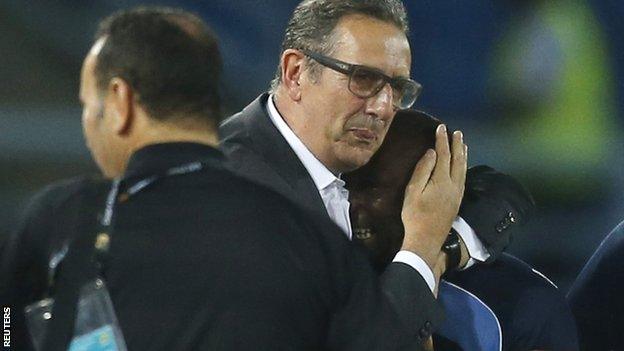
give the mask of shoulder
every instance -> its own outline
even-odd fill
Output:
[[[501,279],[498,283],[506,288],[516,301],[520,301],[519,305],[525,306],[524,311],[529,311],[537,319],[539,315],[543,313],[545,318],[554,311],[553,308],[557,305],[561,306],[565,305],[565,297],[562,291],[544,274],[518,258],[508,254],[503,254],[500,259],[498,268],[502,273]]]
[[[621,297],[624,287],[622,282],[624,278],[624,222],[617,225],[603,241],[579,274],[569,292],[567,298],[577,319],[582,345],[596,345],[604,349],[622,346],[624,342],[618,329],[624,322],[624,301]]]
[[[0,256],[2,275],[7,279],[12,280],[15,274],[22,274],[29,271],[30,279],[22,284],[34,283],[36,274],[45,274],[48,258],[61,247],[65,241],[71,234],[71,223],[75,218],[71,217],[78,213],[83,206],[82,196],[96,192],[98,188],[98,184],[102,185],[108,183],[93,177],[80,177],[59,181],[47,186],[33,196],[30,200],[22,214],[17,226],[11,233],[2,249]]]
[[[605,238],[586,264],[583,268],[570,290],[569,298],[573,305],[587,303],[587,300],[595,298],[600,299],[621,300],[613,297],[612,291],[616,289],[624,289],[621,282],[624,277],[624,222],[620,222]]]
[[[565,296],[549,278],[525,262],[511,255],[504,253],[498,260],[488,265],[476,265],[464,272],[460,272],[455,275],[453,280],[459,285],[475,294],[494,309],[515,315],[520,314],[532,315],[536,320],[540,318],[545,320],[549,318],[548,314],[554,310],[547,307],[552,304],[564,306],[565,302]],[[523,306],[522,310],[513,306]]]
[[[294,200],[268,187],[234,173],[224,173],[224,177],[217,183],[212,184],[213,190],[207,189],[196,194],[198,201],[194,201],[195,205],[201,208],[203,213],[212,213],[201,217],[215,216],[220,232],[242,239],[238,248],[246,247],[253,251],[260,247],[264,247],[266,252],[277,254],[274,260],[290,262],[304,272],[319,277],[339,277],[319,280],[326,284],[334,284],[342,292],[347,290],[347,283],[353,273],[350,269],[353,260],[368,259],[364,256],[357,256],[346,236],[329,218],[318,216]]]
[[[624,309],[624,302],[620,296],[624,290],[623,282],[624,276],[624,222],[620,222],[605,238],[578,275],[568,294],[568,300],[581,325],[585,324],[589,321],[596,322],[605,317],[618,318],[620,324],[622,320],[621,316]]]
[[[576,348],[575,325],[571,312],[564,295],[550,279],[527,263],[511,255],[504,253],[498,260],[488,265],[476,265],[464,272],[457,273],[452,280],[460,286],[474,294],[490,307],[500,320],[506,345],[518,345],[523,344],[526,349],[545,347],[555,347],[551,345],[571,345],[571,350]]]
[[[494,263],[494,269],[499,270],[506,276],[512,278],[515,283],[522,286],[530,286],[541,287],[548,290],[554,291],[558,291],[558,287],[545,275],[527,263],[516,257],[505,253],[501,257],[498,263]]]
[[[253,171],[246,175],[238,169],[232,169],[232,163],[230,159],[218,169],[210,169],[208,174],[195,176],[196,181],[189,184],[188,190],[190,198],[197,199],[191,203],[199,208],[207,207],[212,208],[221,208],[224,216],[229,218],[238,217],[247,222],[255,221],[259,223],[270,222],[281,225],[288,224],[299,227],[313,222],[303,207],[292,199],[279,192],[272,187],[259,181]],[[250,167],[254,164],[250,162],[246,165]],[[235,227],[238,223],[232,223]]]
[[[84,196],[94,195],[102,190],[108,182],[103,179],[96,176],[80,176],[55,182],[45,187],[32,196],[27,205],[23,213],[22,220],[26,220],[43,215],[52,215],[61,209],[68,205],[75,206],[78,198]]]
[[[624,221],[616,226],[605,238],[588,262],[584,271],[592,268],[596,270],[607,271],[611,271],[616,270],[623,274],[624,270]]]
[[[26,240],[32,242],[46,242],[53,239],[54,233],[63,234],[63,230],[78,212],[86,208],[87,200],[96,200],[98,194],[103,194],[108,187],[109,182],[96,176],[81,176],[59,181],[48,185],[31,197],[22,213],[16,230],[12,236],[20,236],[19,240]]]
[[[553,311],[547,307],[554,304],[559,305],[565,304],[565,296],[548,277],[517,257],[504,253],[499,259],[490,265],[480,265],[474,266],[474,272],[467,272],[466,282],[477,294],[484,296],[488,304],[501,305],[513,302],[519,306],[524,306],[523,309],[514,309],[513,313],[527,313],[527,316],[533,313],[538,313],[532,317],[537,318],[541,317],[547,319],[549,313]]]
[[[11,245],[46,247],[68,235],[68,229],[80,211],[87,208],[85,200],[90,198],[95,199],[96,194],[105,192],[109,183],[101,178],[88,176],[82,176],[55,182],[45,187],[32,196],[21,213],[17,226],[9,238],[8,251]]]
[[[240,203],[238,215],[243,211],[247,212],[247,218],[254,218],[267,223],[274,228],[276,224],[285,224],[297,229],[300,233],[329,245],[339,247],[341,250],[352,246],[346,236],[328,216],[320,216],[301,203],[297,198],[284,193],[267,184],[260,182],[255,178],[251,178],[229,169],[224,169],[229,175],[224,186],[232,191],[223,191],[228,200]],[[290,235],[295,236],[299,234],[294,232]]]
[[[506,290],[510,293],[514,293],[525,290],[529,288],[541,288],[547,291],[558,291],[556,285],[543,274],[525,262],[514,256],[504,253],[501,257],[491,264],[482,264],[476,265],[465,271],[455,272],[450,278],[451,282],[456,282],[470,287],[476,290],[494,290],[498,291],[502,290]]]
[[[244,120],[250,116],[243,111],[241,111],[225,119],[219,126],[219,135],[222,142],[228,142],[248,135],[248,129]]]
[[[266,113],[264,107],[268,98],[268,94],[264,93],[241,111],[229,117],[222,122],[219,127],[219,136],[220,140],[219,149],[226,155],[230,168],[234,170],[242,170],[245,172],[250,172],[254,171],[258,164],[263,162],[259,143],[270,143],[270,141],[259,137],[258,133],[262,130],[263,126],[262,120]]]
[[[265,113],[264,109],[269,95],[265,92],[239,112],[225,119],[219,126],[219,135],[223,145],[239,141],[243,139],[249,138],[249,131],[254,128],[254,123],[257,123],[257,119]]]

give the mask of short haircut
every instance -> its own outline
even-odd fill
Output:
[[[350,15],[362,15],[393,24],[407,35],[408,31],[408,23],[406,10],[401,0],[303,0],[295,9],[291,18],[288,23],[282,45],[282,52],[288,49],[303,49],[329,55],[333,49],[334,41],[331,36],[338,22],[344,17]],[[281,82],[281,67],[278,63],[277,71],[271,85],[271,91],[275,91]],[[315,75],[319,67],[314,61],[307,59],[311,72]]]
[[[95,39],[105,38],[105,43],[96,59],[95,74],[98,88],[103,94],[112,78],[119,77],[126,81],[136,93],[136,98],[153,119],[164,120],[180,117],[189,117],[201,119],[213,126],[217,125],[221,118],[219,90],[222,67],[222,63],[216,36],[212,31],[198,16],[182,10],[163,7],[140,7],[132,9],[120,11],[104,19],[100,24]]]

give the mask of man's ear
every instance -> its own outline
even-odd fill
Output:
[[[304,54],[298,50],[292,49],[287,49],[282,54],[280,62],[281,76],[282,83],[285,88],[288,95],[293,101],[299,101],[301,98],[301,89],[300,80],[304,70],[305,58]]]
[[[108,99],[110,108],[112,109],[110,114],[111,118],[111,125],[115,134],[119,135],[126,134],[131,128],[135,118],[133,90],[127,82],[121,78],[115,77],[109,81],[107,99]]]

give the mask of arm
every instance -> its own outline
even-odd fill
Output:
[[[453,228],[458,234],[463,252],[461,257],[460,264],[456,267],[446,267],[445,270],[452,269],[464,270],[479,262],[491,263],[498,258],[521,226],[526,223],[534,211],[535,203],[530,193],[517,181],[512,177],[486,166],[481,165],[469,168],[466,175],[466,187],[459,213],[453,224]]]
[[[445,127],[441,124],[436,131],[436,151],[428,150],[416,166],[406,190],[401,217],[403,222],[405,234],[401,250],[413,252],[425,261],[430,269],[436,266],[440,250],[451,228],[453,221],[457,215],[463,194],[466,173],[467,157],[467,147],[463,142],[462,132],[454,132],[450,148]],[[438,275],[435,280],[440,280]]]
[[[443,271],[439,270],[440,250],[459,209],[464,187],[467,159],[467,147],[463,142],[461,132],[455,132],[450,148],[445,127],[439,126],[436,133],[436,150],[429,150],[416,166],[406,190],[401,216],[405,230],[403,245],[394,262],[388,266],[382,276],[383,288],[391,303],[399,313],[405,324],[414,328],[421,342],[426,341],[443,320],[443,311],[436,301],[433,293]],[[426,264],[425,272],[419,271],[418,276],[413,268],[397,260],[406,251],[415,255]],[[433,276],[435,281],[432,288],[430,283],[424,285],[427,275]],[[419,292],[416,296],[413,291]]]

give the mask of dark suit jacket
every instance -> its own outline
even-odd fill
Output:
[[[243,110],[225,121],[220,127],[221,147],[225,154],[232,169],[241,175],[272,188],[295,202],[322,222],[331,222],[314,182],[297,156],[269,118],[266,108],[268,94],[263,94]],[[440,324],[443,317],[442,309],[437,303],[423,278],[412,268],[402,263],[391,263],[381,276],[382,286],[397,314],[412,327],[416,334],[423,339],[429,337],[436,326]]]
[[[604,240],[580,273],[569,292],[567,297],[577,321],[579,332],[580,343],[583,350],[624,350],[624,222],[621,222]]]
[[[129,350],[408,350],[420,348],[410,320],[401,319],[391,304],[402,295],[390,296],[380,289],[377,276],[368,266],[368,258],[357,251],[336,226],[324,226],[275,192],[243,179],[222,168],[222,153],[207,146],[189,143],[171,143],[146,146],[132,155],[124,180],[127,184],[178,165],[198,160],[207,161],[207,168],[199,172],[165,178],[116,206],[110,251],[103,271],[117,316]],[[0,305],[12,307],[12,347],[16,350],[29,350],[22,311],[25,305],[42,298],[47,285],[48,263],[63,242],[71,242],[66,258],[60,265],[54,295],[59,311],[52,320],[50,350],[63,350],[71,334],[74,315],[67,297],[73,295],[92,271],[92,241],[88,238],[96,229],[96,215],[102,208],[110,182],[81,179],[57,184],[47,189],[35,198],[20,229],[12,236],[1,256],[0,277]],[[406,285],[404,291],[414,291],[409,280],[393,282]],[[407,310],[419,311],[418,306],[402,305]]]
[[[563,293],[544,276],[540,274],[526,263],[504,252],[498,259],[490,264],[484,264],[475,265],[464,271],[448,273],[444,279],[465,289],[479,298],[491,309],[498,319],[502,333],[502,350],[514,351],[519,350],[538,350],[571,351],[579,349],[575,323],[571,312]],[[442,349],[455,350],[449,347]]]

